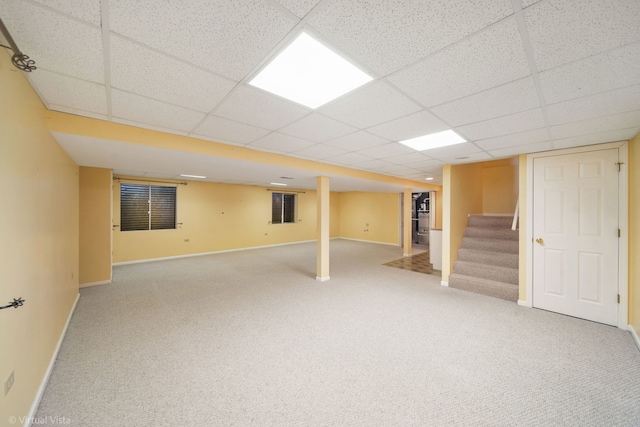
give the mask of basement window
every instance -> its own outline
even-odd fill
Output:
[[[291,223],[295,223],[295,211],[296,201],[295,194],[279,193],[274,192],[272,195],[272,217],[271,224]]]
[[[120,187],[121,193],[121,217],[120,222],[121,231],[130,231],[151,230],[176,229],[176,187],[143,185],[135,184],[126,184],[122,183]]]

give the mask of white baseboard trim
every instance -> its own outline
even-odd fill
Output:
[[[630,332],[639,350],[640,350],[640,338],[632,325],[628,325],[628,329]]]
[[[522,300],[518,299],[517,304],[517,305],[525,307],[532,308],[532,304],[530,303],[526,300]]]
[[[441,286],[445,287],[449,287],[449,286],[448,282],[444,281],[441,281]]]
[[[377,244],[393,246],[398,247],[401,245],[394,243],[390,243],[382,242],[367,240],[350,238],[342,237],[338,237],[338,239],[348,240],[362,242],[369,243],[373,243]]]
[[[80,294],[78,293],[69,314],[55,349],[53,353],[48,367],[42,380],[34,401],[31,407],[24,427],[30,427],[33,419],[34,420],[40,403],[47,385],[60,349],[67,332],[68,327],[72,318],[79,300]]]
[[[330,280],[330,276],[325,276],[321,277],[317,276],[316,279],[318,281],[323,282],[328,281]]]
[[[176,259],[195,257],[210,255],[250,250],[269,248],[283,246],[299,244],[303,243],[316,242],[316,240],[307,240],[305,241],[300,241],[269,245],[258,246],[225,250],[206,252],[173,256],[165,257],[153,258],[138,260],[121,262],[114,263],[111,265],[116,266],[152,262]]]
[[[105,281],[89,282],[91,283],[80,284],[79,287],[81,288],[97,286],[102,285],[109,284],[113,281],[109,280],[103,280]]]

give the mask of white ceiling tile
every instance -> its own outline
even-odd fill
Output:
[[[211,73],[196,67],[166,56],[117,36],[111,36],[111,83],[112,87],[188,108],[203,112],[209,112],[233,89],[237,82]],[[135,58],[135,62],[130,59]]]
[[[6,2],[0,2],[0,14],[11,35],[23,53],[35,61],[39,70],[44,69],[79,78],[104,84],[102,35],[100,29],[42,8],[27,2],[14,0]]]
[[[460,0],[434,1],[410,0],[405,2],[387,1],[372,2],[365,0],[329,0],[322,3],[310,19],[309,24],[327,36],[329,40],[341,47],[347,55],[353,57],[355,61],[367,65],[379,74],[384,76],[392,72],[465,37],[513,13],[510,0],[484,0],[474,1]]]
[[[572,137],[607,131],[632,128],[640,124],[640,110],[623,113],[570,123],[550,127],[551,134],[553,138],[559,139]]]
[[[244,86],[239,86],[229,97],[225,99],[215,111],[215,115],[251,125],[271,130],[275,130],[287,125],[299,119],[309,113],[308,109],[291,103],[262,91]]]
[[[532,130],[520,133],[512,134],[473,142],[485,151],[493,150],[521,145],[531,144],[545,141],[549,139],[546,127],[540,129]]]
[[[352,166],[358,169],[372,170],[376,171],[380,169],[381,168],[388,166],[392,166],[394,165],[390,163],[383,160],[377,159],[373,160],[371,160],[360,163],[357,163]]]
[[[435,160],[429,160],[425,161],[417,162],[406,163],[405,166],[423,171],[424,170],[432,170],[441,166],[442,166],[442,161],[433,159]]]
[[[464,143],[423,151],[423,152],[433,158],[441,160],[447,158],[459,156],[464,156],[482,151],[479,147],[472,143],[468,142]]]
[[[358,163],[362,163],[369,160],[372,160],[372,158],[354,152],[343,154],[337,156],[333,156],[324,160],[330,163],[334,163],[344,165],[352,165]]]
[[[216,139],[221,142],[226,142],[228,141],[241,144],[246,144],[252,142],[261,137],[266,135],[271,132],[268,130],[252,126],[215,116],[208,116],[198,127],[193,130],[194,134]]]
[[[553,145],[555,149],[561,149],[589,145],[612,142],[625,141],[629,140],[638,134],[640,127],[635,127],[630,129],[624,129],[574,137],[554,140]]]
[[[547,106],[547,110],[548,120],[550,125],[556,125],[590,119],[594,119],[598,117],[638,110],[640,109],[640,85],[637,85],[629,87],[615,90],[559,103]]]
[[[415,163],[419,162],[432,161],[433,159],[422,152],[417,151],[413,150],[413,152],[406,154],[398,156],[389,157],[387,160],[390,162],[398,164],[406,164]]]
[[[315,112],[303,117],[297,121],[278,130],[283,133],[298,137],[302,137],[311,141],[318,142],[322,142],[349,134],[357,131],[357,128],[337,121]]]
[[[496,158],[510,157],[522,154],[536,153],[539,152],[549,151],[553,149],[553,144],[549,141],[546,141],[537,143],[524,145],[513,147],[502,148],[495,150],[491,150],[489,153]]]
[[[526,78],[482,92],[432,108],[432,112],[454,126],[469,124],[528,110],[540,106],[537,94],[532,78]]]
[[[511,18],[503,21],[480,33],[462,41],[388,77],[391,82],[425,106],[429,107],[460,98],[512,81],[525,77],[531,74],[516,21]]]
[[[110,0],[110,19],[112,31],[184,60],[206,68],[234,80],[240,80],[259,64],[294,27],[298,21],[272,3],[258,0],[193,0],[186,2],[168,2],[164,0],[148,0],[144,2],[125,0]]]
[[[363,154],[375,159],[384,159],[390,157],[403,155],[408,154],[415,152],[415,150],[404,145],[400,144],[396,142],[386,144],[370,148],[365,149],[358,152]]]
[[[276,132],[274,132],[258,139],[247,146],[249,148],[254,148],[262,150],[266,150],[276,152],[288,153],[303,149],[314,145],[314,143],[294,137]]]
[[[111,93],[112,99],[112,113],[114,117],[141,123],[189,133],[205,116],[205,114],[136,95],[112,89]]]
[[[581,97],[633,85],[640,84],[640,72],[631,71],[638,67],[638,58],[640,58],[640,43],[636,43],[585,59],[540,73],[539,77],[545,100],[549,104]]]
[[[416,113],[372,127],[367,129],[367,131],[393,141],[398,141],[450,129],[447,125],[426,111],[421,111]]]
[[[108,114],[107,105],[106,89],[104,85],[77,79],[40,69],[28,74],[29,79],[41,96],[45,99],[48,104],[54,104],[92,113],[96,113],[104,115]]]
[[[380,81],[364,87],[332,103],[321,109],[322,113],[357,127],[366,128],[419,111],[421,107],[384,82]]]
[[[100,0],[33,0],[42,4],[90,23],[97,26],[101,26],[101,9]]]
[[[419,170],[405,166],[394,164],[389,166],[385,166],[377,168],[377,172],[381,173],[393,175],[400,175],[415,174],[419,173]]]
[[[320,0],[275,0],[280,4],[296,15],[297,17],[302,18],[305,16],[318,4]]]
[[[640,2],[636,0],[618,0],[613,6],[610,1],[596,0],[550,0],[541,2],[523,11],[526,21],[536,63],[539,71],[545,70],[640,40]]]
[[[168,128],[162,126],[158,126],[146,123],[142,123],[137,121],[125,119],[117,117],[111,117],[113,122],[140,128],[148,129],[166,133],[186,136],[189,134],[186,132]]]
[[[522,7],[525,8],[530,6],[542,0],[522,0]]]
[[[359,131],[354,133],[325,142],[326,145],[337,147],[347,151],[355,151],[373,147],[385,144],[389,142],[388,140],[364,131]]]
[[[310,147],[299,150],[291,154],[297,157],[310,158],[308,159],[320,160],[348,153],[346,151],[336,147],[328,146],[324,144],[317,144]]]
[[[534,129],[540,128],[545,126],[544,116],[541,108],[536,108],[530,110],[463,126],[457,128],[456,131],[470,140],[479,140]]]
[[[483,152],[462,155],[460,156],[454,156],[441,159],[444,164],[461,164],[477,162],[489,160],[492,160],[494,157],[483,151]]]

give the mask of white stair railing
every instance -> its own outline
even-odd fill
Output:
[[[511,229],[514,231],[516,230],[517,226],[519,211],[519,199],[516,204],[512,225]]]

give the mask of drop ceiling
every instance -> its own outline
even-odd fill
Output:
[[[440,184],[443,165],[489,160],[521,154],[631,139],[640,131],[640,3],[636,0],[451,0],[443,1],[287,0],[191,0],[187,2],[158,0],[0,0],[0,16],[23,52],[35,60],[38,69],[27,76],[48,109],[150,129],[419,181],[432,176]],[[313,111],[248,85],[247,81],[302,31],[308,32],[370,74],[375,80]],[[79,164],[113,168],[116,173],[163,177],[184,173],[209,175],[209,180],[265,186],[279,176],[298,175],[300,187],[313,186],[311,172],[295,169],[278,171],[268,166],[224,159],[206,160],[195,155],[64,134],[53,135]],[[402,140],[451,128],[469,142],[459,145],[418,152],[397,143]],[[336,176],[337,189],[389,189]]]

